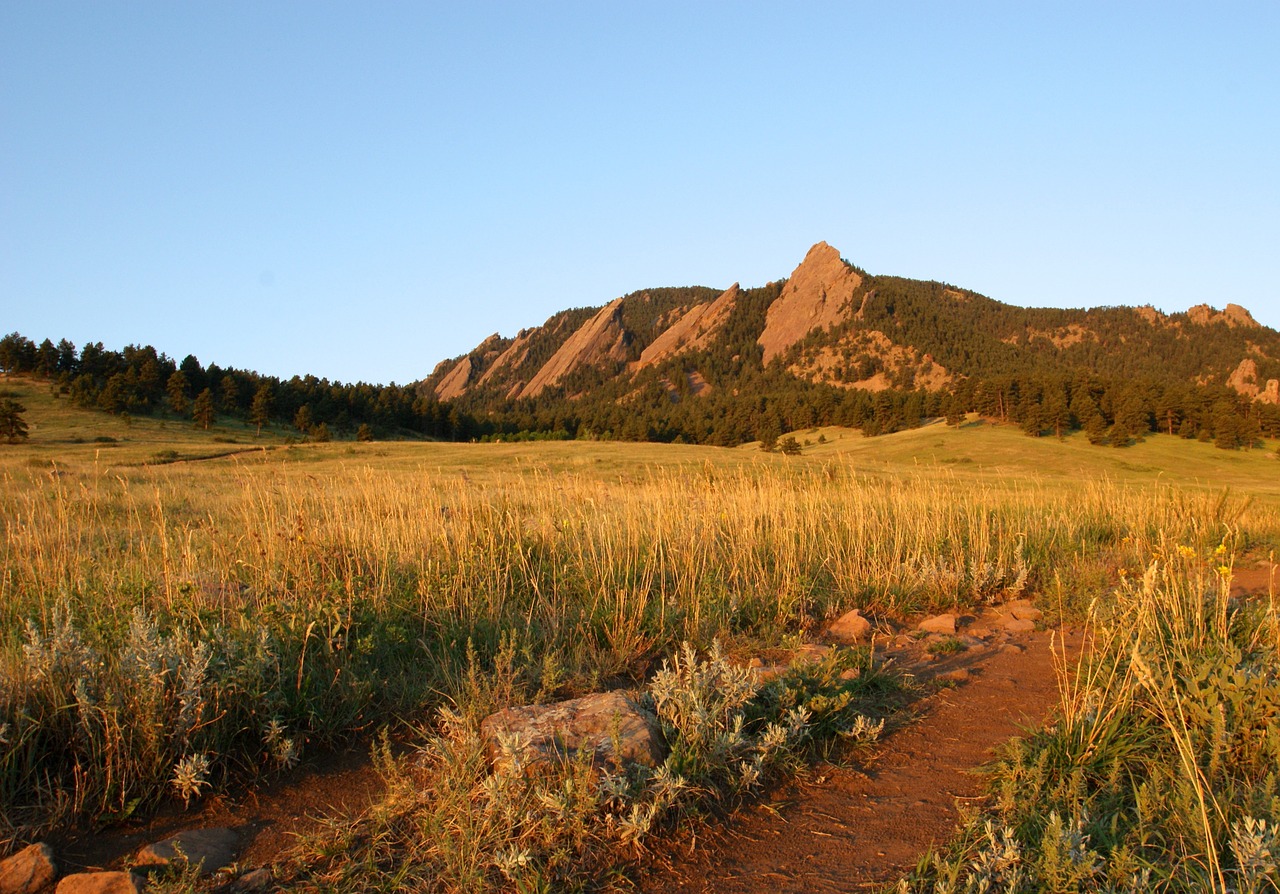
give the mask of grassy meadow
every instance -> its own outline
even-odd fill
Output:
[[[0,446],[0,837],[10,848],[69,822],[100,827],[150,810],[167,799],[191,799],[289,767],[336,740],[372,740],[380,729],[432,724],[443,707],[460,730],[493,708],[644,681],[687,643],[701,655],[718,644],[731,659],[791,648],[833,616],[855,606],[888,618],[1033,594],[1047,610],[1082,616],[1117,597],[1117,582],[1140,578],[1153,559],[1187,550],[1226,563],[1280,547],[1280,464],[1273,450],[1236,453],[1158,435],[1126,450],[1092,447],[1080,435],[1059,443],[988,425],[934,426],[873,439],[833,428],[795,433],[807,445],[802,456],[676,445],[555,442],[530,444],[294,443],[287,432],[225,427],[201,432],[183,420],[121,419],[68,407],[42,384],[14,378],[0,386],[28,406],[29,443]],[[498,841],[487,864],[463,853],[455,862],[479,873],[438,890],[501,888],[516,865],[547,868],[551,860]],[[460,744],[438,766],[468,767],[467,734],[455,733]],[[650,780],[646,804],[674,802],[668,782]],[[453,791],[455,805],[477,796],[466,787]],[[799,704],[774,692],[776,705]]]

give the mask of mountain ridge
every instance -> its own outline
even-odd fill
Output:
[[[834,246],[817,242],[788,278],[765,287],[780,287],[771,299],[735,284],[723,291],[698,287],[641,290],[616,298],[602,307],[563,311],[508,341],[494,334],[470,353],[441,362],[418,387],[440,400],[464,399],[491,410],[495,403],[537,398],[569,381],[575,399],[606,380],[638,379],[647,369],[698,376],[719,389],[732,384],[704,368],[744,301],[764,302],[763,317],[735,339],[750,353],[757,353],[760,370],[777,362],[790,377],[818,385],[875,392],[891,388],[941,390],[964,380],[987,377],[1001,370],[1063,374],[1082,371],[1123,376],[1164,363],[1164,377],[1227,385],[1256,400],[1280,404],[1280,334],[1257,322],[1243,305],[1228,302],[1222,311],[1203,303],[1180,313],[1166,314],[1150,306],[1106,306],[1083,309],[1023,308],[942,283],[870,275],[841,258]],[[1141,355],[1130,362],[1114,359],[1127,353]],[[1225,329],[1231,337],[1216,336],[1215,326]],[[531,351],[545,359],[531,365]]]

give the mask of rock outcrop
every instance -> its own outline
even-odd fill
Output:
[[[692,307],[644,349],[637,366],[643,368],[684,352],[701,349],[709,345],[729,316],[740,293],[739,283],[735,283],[712,302]]]
[[[1254,319],[1248,310],[1241,306],[1229,303],[1221,313],[1208,304],[1198,305],[1190,308],[1187,312],[1188,317],[1193,324],[1208,325],[1215,323],[1224,323],[1230,327],[1262,328],[1260,324]]]
[[[666,757],[666,748],[653,717],[639,707],[631,694],[615,691],[595,694],[554,704],[506,708],[484,719],[481,724],[487,754],[498,772],[508,772],[522,766],[574,759],[585,750],[589,753],[592,763],[602,767],[615,763],[638,763],[655,767]]]
[[[805,258],[792,274],[780,294],[767,311],[765,328],[757,340],[764,350],[763,359],[767,363],[815,329],[826,328],[845,319],[851,314],[856,289],[862,284],[862,277],[843,262],[838,251],[825,242],[819,242],[810,249]]]
[[[548,387],[555,385],[572,372],[580,367],[607,361],[622,362],[626,360],[626,333],[621,320],[622,298],[618,298],[603,308],[578,329],[559,349],[520,392],[521,397],[535,397]]]
[[[515,339],[503,350],[497,356],[479,378],[477,384],[482,387],[499,375],[505,370],[518,368],[527,358],[535,329],[528,329],[520,331]]]
[[[1244,358],[1228,378],[1227,385],[1239,393],[1264,403],[1280,404],[1280,380],[1273,379],[1267,381],[1264,386],[1259,384],[1259,377],[1256,362],[1251,358]]]
[[[464,393],[472,375],[473,365],[469,355],[454,365],[435,387],[436,397],[441,400],[449,400],[459,397]]]

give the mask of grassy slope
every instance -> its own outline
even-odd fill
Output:
[[[889,473],[902,468],[929,469],[986,482],[1033,480],[1070,482],[1104,477],[1119,483],[1150,484],[1161,482],[1213,490],[1225,488],[1280,502],[1280,458],[1272,445],[1249,451],[1222,451],[1204,443],[1155,434],[1126,449],[1095,447],[1079,432],[1062,439],[1027,437],[1011,427],[972,422],[958,428],[937,424],[870,439],[849,428],[828,427],[794,432],[800,443],[808,442],[800,459],[763,454],[755,443],[736,449],[643,443],[546,442],[483,445],[410,442],[300,444],[272,459],[298,462],[312,469],[357,464],[380,470],[417,469],[474,476],[522,471],[532,474],[578,473],[614,480],[643,475],[645,467],[740,468],[800,463],[851,462],[861,471]],[[24,445],[0,445],[0,466],[48,464],[126,466],[154,462],[163,451],[176,451],[183,458],[216,457],[239,450],[237,462],[256,462],[253,448],[285,446],[296,440],[291,429],[266,428],[259,437],[253,427],[221,418],[209,432],[194,428],[186,419],[137,417],[128,423],[120,417],[72,406],[65,398],[54,399],[46,383],[20,378],[0,378],[0,392],[12,394],[26,406],[31,439]]]
[[[1060,441],[1054,437],[1030,438],[1012,427],[971,422],[955,429],[940,423],[871,439],[855,431],[832,427],[794,432],[798,442],[810,441],[803,456],[816,459],[844,458],[869,471],[889,471],[904,467],[949,469],[958,475],[993,481],[1020,479],[1069,482],[1104,477],[1119,483],[1149,484],[1164,483],[1217,490],[1225,487],[1270,500],[1280,500],[1280,459],[1274,445],[1247,451],[1224,451],[1204,443],[1155,434],[1125,449],[1092,446],[1081,432],[1070,435]],[[820,435],[828,442],[816,443]]]
[[[267,428],[258,437],[254,427],[221,417],[215,427],[207,431],[195,428],[190,419],[139,416],[130,418],[74,406],[66,397],[54,397],[48,382],[24,377],[0,376],[0,395],[12,396],[27,408],[24,417],[28,424],[28,441],[21,445],[0,445],[0,462],[11,463],[16,456],[34,467],[54,462],[61,465],[78,464],[134,465],[156,461],[159,452],[171,450],[184,457],[202,457],[283,444],[289,433]]]
[[[261,733],[263,698],[290,732],[316,742],[423,712],[443,696],[477,709],[547,692],[571,692],[642,668],[683,640],[773,646],[798,634],[806,620],[857,605],[910,611],[978,593],[989,565],[1005,583],[1017,576],[1023,554],[1046,585],[1103,586],[1113,562],[1146,563],[1152,545],[1189,542],[1211,550],[1223,533],[1204,506],[1225,486],[1256,501],[1247,523],[1264,543],[1279,542],[1280,468],[1274,449],[1236,453],[1157,435],[1127,450],[1092,447],[1083,437],[1031,439],[1008,427],[937,425],[877,438],[832,428],[795,433],[811,443],[800,457],[696,446],[570,442],[484,445],[413,442],[290,444],[289,431],[256,433],[238,424],[200,432],[185,420],[122,419],[72,407],[39,382],[11,378],[0,385],[28,406],[29,443],[0,446],[0,498],[10,522],[0,543],[9,573],[0,594],[9,621],[49,615],[64,593],[74,594],[98,649],[111,656],[93,686],[137,700],[155,695],[130,677],[121,641],[134,606],[160,610],[177,659],[192,664],[196,640],[217,632],[214,653],[237,657],[206,682],[211,706],[232,714],[222,727],[202,726],[195,747],[217,755],[228,776],[276,760]],[[165,797],[174,762],[188,747],[156,734],[157,746],[122,755],[137,768],[130,789],[86,786],[74,808],[81,817],[110,816],[135,791],[151,805]],[[33,745],[61,755],[77,742],[69,683],[21,712]],[[26,675],[14,625],[0,668]],[[143,467],[163,451],[208,458],[243,448],[237,456]],[[462,645],[474,638],[480,652],[477,696]],[[254,662],[256,636],[270,626],[272,660]],[[145,715],[124,704],[118,722],[133,729]],[[6,784],[30,798],[25,767]],[[76,764],[92,782],[98,765],[90,754]],[[504,641],[512,643],[511,669],[500,674]],[[155,729],[166,729],[166,714],[154,712]]]

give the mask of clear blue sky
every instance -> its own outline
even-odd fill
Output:
[[[0,7],[0,330],[122,347],[129,342],[275,375],[312,374],[345,381],[413,381],[496,330],[508,336],[566,307],[596,305],[648,285],[756,285],[788,275],[812,243],[824,239],[868,271],[945,280],[1018,305],[1152,304],[1170,313],[1198,303],[1242,303],[1273,328],[1280,324],[1280,3],[1077,3],[337,3],[6,0]]]

